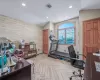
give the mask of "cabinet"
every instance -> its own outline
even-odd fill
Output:
[[[34,56],[37,56],[37,53],[36,44],[32,44],[32,42],[28,43],[25,43],[25,45],[20,45],[20,47],[19,47],[24,53],[24,58],[26,59],[30,58]]]

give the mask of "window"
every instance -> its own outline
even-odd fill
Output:
[[[58,34],[59,44],[70,44],[68,45],[73,44],[75,43],[75,36],[74,32],[75,34],[75,29],[73,28],[75,28],[73,23],[66,23],[61,25],[60,25],[58,29]]]

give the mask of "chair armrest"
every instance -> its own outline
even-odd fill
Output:
[[[77,54],[77,55],[79,59],[79,55],[83,56],[85,58],[87,57],[83,54]]]
[[[83,61],[86,62],[86,61],[81,59],[75,58],[68,57],[73,60]]]
[[[74,58],[69,57],[71,59],[76,60],[80,60],[82,59]]]

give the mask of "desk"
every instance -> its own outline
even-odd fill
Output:
[[[3,74],[0,76],[0,80],[31,80],[31,64],[29,64],[26,60],[22,59],[22,61],[17,63],[16,66],[10,67],[10,72],[5,74]]]
[[[95,61],[98,62],[100,62],[100,58],[96,56],[92,55],[94,54],[88,53],[87,55],[85,68],[84,71],[84,80],[100,80],[100,72],[97,72],[96,69],[95,65]]]

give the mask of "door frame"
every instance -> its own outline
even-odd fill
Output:
[[[83,21],[82,27],[83,31],[82,34],[83,32],[83,50],[82,48],[83,52],[83,56],[85,52],[84,51],[84,46],[85,46],[84,42],[85,44],[84,35],[85,37],[84,32],[84,26],[85,24],[84,23],[89,21],[96,20],[100,20],[100,16],[99,18],[96,18]],[[84,60],[84,57],[83,58]]]
[[[44,53],[47,54],[49,53],[49,29],[44,29],[41,31],[43,31],[47,30],[48,32],[48,42],[47,40],[48,44],[48,53]],[[43,54],[44,52],[44,40],[43,42]]]

